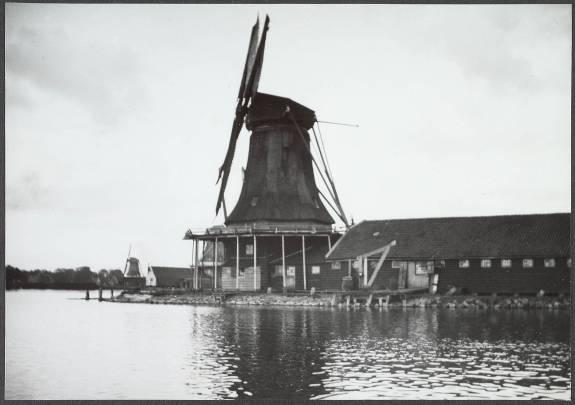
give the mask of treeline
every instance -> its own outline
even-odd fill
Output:
[[[109,270],[103,269],[96,273],[91,271],[90,267],[84,266],[73,269],[58,268],[54,271],[42,270],[38,269],[29,271],[8,265],[6,268],[6,289],[13,289],[25,288],[34,289],[91,289],[100,287],[105,288],[121,288],[123,281],[123,273],[120,269]]]

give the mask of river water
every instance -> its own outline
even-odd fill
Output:
[[[110,303],[80,300],[84,293],[77,291],[11,291],[6,293],[6,399],[218,399],[222,398],[367,399],[570,399],[569,311],[538,310],[391,309],[387,310],[184,306]]]

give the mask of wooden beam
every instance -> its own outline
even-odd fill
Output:
[[[257,290],[257,279],[256,275],[257,261],[257,241],[255,233],[253,236],[253,245],[254,243],[253,250],[253,265],[254,285],[254,291]]]
[[[302,235],[302,248],[303,268],[303,282],[304,290],[307,290],[307,284],[306,265],[305,245],[305,236]]]
[[[383,252],[387,247],[388,246],[396,246],[396,242],[397,241],[393,240],[392,241],[387,244],[386,244],[380,248],[376,249],[366,253],[359,255],[362,257],[367,257],[372,256],[379,253]]]
[[[199,251],[199,240],[195,238],[195,289],[199,289],[199,255],[198,257]]]
[[[213,260],[214,266],[214,279],[213,286],[214,284],[214,289],[217,289],[217,275],[218,255],[218,237],[215,238],[214,255],[214,262]]]
[[[285,291],[286,285],[286,276],[285,257],[285,236],[283,235],[281,236],[282,244],[282,278],[283,288]]]
[[[239,236],[236,236],[236,290],[239,290],[239,251],[240,247],[239,240]]]
[[[392,246],[395,246],[395,240],[394,240],[382,248],[382,253],[380,258],[379,259],[375,269],[372,275],[367,284],[366,288],[371,288],[381,268],[384,261],[388,255],[390,250]],[[367,257],[365,259],[367,262]]]

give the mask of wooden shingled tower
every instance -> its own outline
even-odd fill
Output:
[[[307,289],[305,255],[317,242],[317,237],[322,237],[324,245],[331,246],[332,237],[338,237],[333,230],[334,220],[326,208],[326,203],[347,227],[347,220],[344,214],[319,142],[315,139],[323,165],[324,173],[312,154],[312,140],[310,133],[317,121],[315,112],[289,98],[258,92],[266,39],[270,20],[267,16],[260,32],[259,18],[252,29],[238,95],[236,109],[227,150],[218,178],[220,186],[216,207],[216,215],[223,208],[224,226],[213,227],[201,233],[188,232],[185,238],[197,241],[195,246],[197,289],[207,282],[214,289],[259,290],[265,287],[277,287],[272,279],[281,275],[280,288]],[[251,131],[248,158],[239,199],[228,215],[224,196],[235,152],[237,141],[244,124],[247,130]],[[281,272],[269,265],[269,260],[285,258],[286,254],[298,254],[302,255],[301,278],[287,273],[284,262]],[[314,166],[324,182],[331,201],[317,188]],[[251,271],[249,285],[241,285],[247,270]],[[202,242],[202,262],[198,262],[198,244]],[[201,277],[198,270],[203,270]]]

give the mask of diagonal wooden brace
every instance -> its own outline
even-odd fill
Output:
[[[366,286],[367,288],[371,288],[380,270],[385,259],[389,253],[391,247],[396,245],[396,241],[394,239],[393,241],[389,243],[382,248],[377,250],[381,250],[381,255],[378,262],[376,267],[369,280]]]

